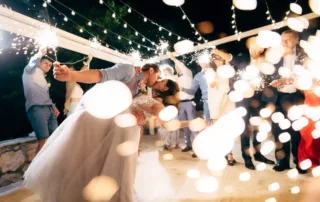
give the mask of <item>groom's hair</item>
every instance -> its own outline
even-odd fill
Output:
[[[150,68],[153,68],[156,73],[160,72],[160,69],[158,65],[154,64],[153,64],[149,63],[151,64],[146,64],[142,67],[142,71],[145,72],[150,70]]]

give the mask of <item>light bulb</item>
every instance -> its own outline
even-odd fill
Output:
[[[115,12],[114,14],[113,12],[112,17],[115,18],[116,16]]]
[[[87,23],[89,24],[87,25],[92,26],[92,22],[91,21]]]
[[[127,28],[127,24],[125,22],[124,27],[125,28]]]
[[[64,21],[67,22],[68,20],[68,18],[66,17],[64,17]]]
[[[178,36],[178,40],[182,39],[180,38],[182,37]]]
[[[169,32],[169,36],[173,35],[171,34],[173,33]]]
[[[144,18],[144,22],[147,22],[147,18]]]
[[[136,30],[135,35],[138,36],[138,32]]]
[[[47,0],[47,3],[51,3],[51,0]]]
[[[131,13],[131,8],[129,8],[128,11],[128,13]]]
[[[118,36],[118,39],[121,40],[121,38],[122,37]]]
[[[82,28],[79,30],[82,34],[83,33],[83,29]]]
[[[145,42],[145,38],[143,38],[142,41]]]
[[[73,11],[70,13],[74,16],[75,15],[75,11]]]
[[[130,40],[129,42],[130,46],[132,43]]]
[[[102,0],[100,0],[99,3],[102,4],[105,2]]]
[[[162,27],[159,27],[159,31],[163,30],[162,29]]]
[[[107,34],[107,30],[104,30],[104,33]]]
[[[47,3],[43,3],[42,6],[46,8],[47,7]]]
[[[186,19],[186,15],[182,15],[184,16],[181,18]]]
[[[139,50],[141,46],[139,44],[138,46]]]

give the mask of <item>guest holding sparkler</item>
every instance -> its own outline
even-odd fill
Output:
[[[230,88],[229,79],[220,77],[217,73],[217,68],[220,67],[224,68],[223,67],[226,63],[226,62],[223,58],[218,55],[213,54],[212,57],[213,60],[212,67],[213,68],[208,71],[207,79],[209,83],[208,92],[208,100],[210,115],[213,124],[219,119],[228,113],[235,109],[235,103],[231,101],[228,95]],[[236,162],[233,157],[233,155],[231,151],[226,157],[228,164],[228,165],[233,166]]]
[[[258,75],[253,76],[255,77],[242,78],[241,73],[245,72],[248,65],[255,65],[258,69],[263,60],[262,55],[265,50],[257,45],[255,37],[249,39],[248,47],[250,55],[246,54],[240,54],[236,56],[226,53],[215,48],[212,52],[227,61],[234,65],[237,70],[239,76],[236,76],[234,79],[235,83],[238,80],[245,80],[251,85],[249,91],[252,91],[251,95],[244,93],[244,99],[236,103],[236,107],[243,107],[247,110],[247,114],[243,117],[246,124],[246,128],[241,137],[241,144],[242,156],[245,161],[245,165],[248,169],[255,170],[255,167],[252,161],[250,153],[250,139],[252,132],[250,129],[250,118],[255,116],[259,116],[259,112],[264,105],[261,98],[262,96],[262,89],[266,86],[265,82],[260,81],[264,79],[258,79],[259,82],[255,81]],[[258,142],[256,136],[258,131],[253,131],[253,136],[252,140],[255,151],[254,158],[256,161],[263,162],[267,164],[274,164],[273,160],[269,160],[260,153],[260,142]],[[264,76],[261,72],[260,77],[263,78]]]
[[[195,107],[196,105],[194,101],[194,95],[190,95],[184,92],[180,92],[180,100],[179,117],[181,121],[190,120],[191,120],[195,119],[196,115],[196,109]],[[171,60],[175,62],[175,68],[178,74],[178,82],[181,87],[187,89],[192,87],[193,77],[191,70],[186,67],[182,62],[176,59],[172,53],[170,53],[169,56]],[[184,134],[186,146],[182,151],[183,152],[187,152],[192,150],[192,142],[193,138],[195,135],[188,127],[184,128]]]
[[[38,141],[38,146],[36,152],[37,154],[44,145],[46,141],[49,137],[55,130],[58,126],[57,118],[60,113],[51,99],[49,93],[49,86],[46,80],[45,76],[50,70],[52,66],[52,62],[45,56],[47,53],[47,47],[41,47],[38,53],[31,58],[27,66],[25,67],[22,78],[23,81],[24,93],[26,100],[26,109],[28,117],[36,136]]]

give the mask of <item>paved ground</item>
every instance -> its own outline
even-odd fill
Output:
[[[206,162],[191,158],[191,153],[183,153],[178,150],[173,150],[173,160],[168,161],[163,159],[163,155],[167,152],[159,152],[160,162],[163,167],[166,174],[170,180],[170,185],[163,187],[172,187],[174,199],[152,200],[153,201],[163,201],[199,202],[203,201],[210,202],[274,202],[308,202],[304,199],[304,185],[313,178],[311,174],[300,176],[296,179],[289,179],[286,172],[281,173],[277,173],[272,170],[272,166],[267,166],[266,170],[261,172],[257,171],[249,171],[244,167],[240,152],[240,146],[238,141],[233,152],[238,163],[233,167],[227,167],[223,172],[217,173],[213,173],[208,170],[206,166]],[[197,192],[195,186],[196,182],[197,181],[186,177],[186,172],[191,169],[196,169],[200,170],[202,176],[210,175],[216,177],[219,181],[219,189],[215,192],[210,194]],[[26,190],[20,190],[2,197],[0,197],[0,202],[41,202],[36,196]],[[145,136],[143,146],[144,152],[157,151],[155,146],[156,136]],[[246,182],[239,181],[239,175],[244,172],[249,172],[251,175],[251,179]],[[279,190],[274,192],[270,192],[267,187],[273,182],[278,182],[280,186]],[[290,190],[295,186],[299,186],[301,189],[301,193],[297,194],[292,194]],[[270,153],[269,158],[273,159],[273,153]],[[273,197],[277,200],[267,200]],[[155,162],[159,162],[158,159],[154,159]]]

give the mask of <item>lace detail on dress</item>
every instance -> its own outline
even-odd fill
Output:
[[[143,111],[144,115],[146,120],[151,118],[151,117],[155,116],[155,114],[149,113],[150,112],[146,111],[146,107],[149,107],[154,104],[161,104],[161,103],[155,100],[151,97],[148,95],[143,94],[139,94],[134,98],[131,106],[130,109],[132,111],[134,110]]]

